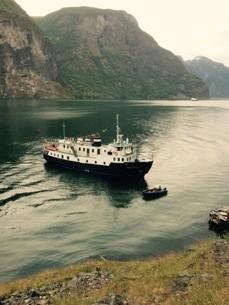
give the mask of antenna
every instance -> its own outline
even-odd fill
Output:
[[[63,139],[65,139],[65,134],[66,126],[64,120],[63,122],[63,126],[62,124],[63,132]]]

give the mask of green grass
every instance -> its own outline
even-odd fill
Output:
[[[61,269],[47,271],[34,276],[31,278],[0,285],[0,293],[10,293],[16,290],[23,290],[31,287],[35,288],[55,281],[64,281],[64,279],[76,275],[80,272],[95,270],[96,267],[100,267],[104,271],[108,271],[112,273],[113,277],[107,285],[100,289],[93,290],[86,294],[76,293],[70,296],[62,296],[55,299],[55,304],[60,305],[88,305],[93,303],[112,293],[119,294],[128,299],[130,305],[150,305],[154,304],[155,297],[160,298],[162,305],[224,305],[228,304],[228,296],[229,282],[223,272],[223,268],[216,265],[213,256],[213,242],[204,242],[186,251],[178,253],[172,253],[158,258],[141,261],[118,262],[116,261],[94,261],[78,264]],[[172,284],[177,277],[182,274],[188,274],[192,276],[191,285],[188,286],[185,292],[178,295],[171,291]],[[209,274],[210,276],[207,282],[202,279],[203,274]]]

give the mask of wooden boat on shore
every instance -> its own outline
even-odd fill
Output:
[[[209,213],[210,219],[209,221],[217,225],[224,224],[229,224],[229,206],[225,206],[227,207],[224,207],[212,210]]]

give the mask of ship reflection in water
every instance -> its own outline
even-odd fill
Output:
[[[86,196],[92,194],[97,195],[101,195],[102,192],[108,197],[111,205],[118,208],[127,208],[135,198],[138,198],[142,191],[142,190],[147,188],[147,183],[143,177],[136,179],[130,179],[110,176],[96,175],[90,175],[86,173],[82,172],[78,172],[67,170],[63,168],[56,167],[49,163],[45,163],[44,166],[45,169],[49,175],[61,175],[61,181],[70,186],[75,190],[80,189],[83,185],[83,187],[87,186],[83,194]]]
[[[122,259],[141,258],[176,250],[203,238],[215,238],[215,233],[208,230],[208,214],[211,209],[224,206],[228,202],[229,150],[229,101],[198,101],[192,104],[184,101],[43,101],[3,100],[0,104],[0,135],[1,139],[0,158],[0,240],[1,248],[0,281],[10,280],[48,268],[70,264],[85,259],[103,256],[109,259]],[[51,143],[60,138],[62,133],[61,126],[64,120],[66,124],[66,135],[85,135],[93,133],[101,133],[104,144],[113,142],[116,137],[114,116],[120,113],[120,125],[125,134],[136,146],[137,153],[146,152],[153,153],[155,162],[146,175],[137,181],[129,177],[123,180],[78,173],[73,171],[48,166],[42,156],[41,148],[45,138]],[[168,195],[155,201],[145,201],[142,197],[142,191],[156,185],[166,186],[169,191]]]

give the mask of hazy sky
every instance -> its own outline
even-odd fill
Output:
[[[186,58],[192,58],[196,56],[202,55],[223,63],[229,66],[229,0],[37,0],[15,0],[29,15],[36,16],[43,16],[64,7],[75,6],[91,6],[101,8],[121,9],[126,11],[134,16],[138,21],[140,27],[155,38],[160,45],[176,54]]]

